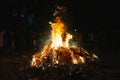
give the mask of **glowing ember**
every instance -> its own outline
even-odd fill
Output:
[[[54,23],[53,22],[49,22],[49,24],[50,24],[52,28],[51,33],[51,41],[45,45],[42,51],[41,52],[34,55],[33,54],[33,58],[31,64],[33,66],[39,67],[42,66],[47,66],[57,64],[71,64],[86,63],[84,62],[88,59],[94,59],[91,57],[97,58],[97,56],[95,54],[92,56],[89,55],[88,52],[87,52],[82,48],[78,48],[74,46],[69,46],[69,40],[72,39],[72,35],[66,32],[66,28],[64,24],[60,18],[61,17],[57,16]]]

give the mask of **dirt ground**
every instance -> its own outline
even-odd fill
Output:
[[[74,69],[70,69],[70,67],[65,65],[64,66],[50,67],[45,69],[43,68],[34,68],[30,66],[31,60],[34,53],[34,52],[25,51],[23,52],[17,52],[5,53],[5,54],[0,56],[0,80],[47,80],[45,79],[50,80],[120,80],[120,54],[111,52],[110,51],[108,52],[102,51],[104,52],[96,52],[99,58],[99,61],[93,62],[86,66],[87,65],[74,65]],[[86,64],[88,64],[87,62]]]

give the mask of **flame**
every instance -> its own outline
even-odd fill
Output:
[[[69,43],[68,43],[71,38],[72,40],[72,35],[71,35],[68,33],[66,33],[65,25],[64,24],[61,20],[60,17],[56,17],[55,22],[56,23],[49,22],[50,26],[51,24],[52,30],[51,32],[52,36],[52,46],[51,47],[55,49],[57,49],[59,47],[69,47]]]
[[[89,57],[90,59],[90,56],[87,51],[86,51],[82,48],[78,48],[75,46],[69,46],[69,40],[72,39],[72,35],[67,32],[66,29],[65,25],[62,21],[58,15],[55,19],[55,22],[51,22],[50,20],[49,24],[50,24],[52,29],[51,32],[51,41],[45,45],[42,51],[41,52],[34,55],[33,54],[33,58],[31,64],[32,66],[41,67],[39,66],[44,66],[52,64],[69,64],[73,63],[71,64],[85,63],[85,62]],[[96,55],[93,55],[91,59],[98,58]]]

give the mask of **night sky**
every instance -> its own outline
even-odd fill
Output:
[[[74,0],[38,0],[2,0],[0,2],[0,21],[1,19],[0,26],[1,24],[1,29],[6,29],[10,28],[11,29],[18,28],[21,26],[22,26],[30,28],[32,27],[37,28],[41,26],[42,28],[46,26],[48,26],[48,21],[53,20],[54,18],[52,15],[57,5],[63,5],[67,7],[67,9],[66,14],[67,12],[68,25],[72,26],[72,27],[76,26],[85,25],[87,24],[93,26],[92,29],[96,29],[96,25],[103,25],[108,27],[110,25],[114,26],[115,25],[120,26],[120,21],[119,23],[120,17],[119,13],[120,15],[119,9],[120,5],[119,5],[118,1],[112,0],[113,1],[105,0],[90,1]]]

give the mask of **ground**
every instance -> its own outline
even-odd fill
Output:
[[[87,65],[73,65],[72,69],[68,66],[67,65],[54,67],[49,67],[45,69],[43,68],[34,68],[30,66],[31,60],[34,53],[33,51],[22,51],[20,52],[12,52],[6,53],[6,52],[2,55],[0,57],[0,80],[47,80],[45,79],[50,80],[120,80],[120,58],[120,54],[113,52],[115,53],[108,51],[110,52],[98,51],[97,52],[96,54],[99,56],[100,60],[92,63],[87,63]]]

